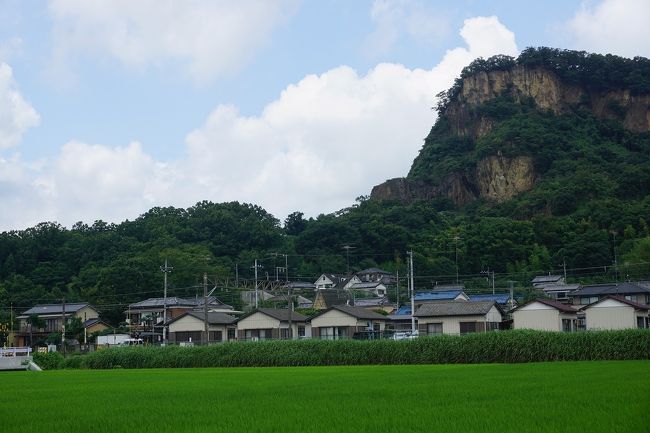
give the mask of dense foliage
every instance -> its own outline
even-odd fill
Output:
[[[607,331],[572,333],[529,331],[525,330],[474,334],[463,336],[442,336],[399,341],[387,340],[366,341],[348,340],[329,341],[325,340],[238,342],[199,347],[177,347],[119,348],[103,350],[81,357],[72,358],[69,368],[111,369],[116,368],[177,368],[200,367],[322,366],[331,365],[489,363],[509,363],[554,361],[650,359],[650,330]]]
[[[376,266],[400,275],[401,294],[405,294],[406,250],[414,251],[416,289],[428,289],[437,283],[464,282],[468,290],[489,290],[488,272],[496,272],[496,287],[514,285],[523,299],[536,295],[525,288],[535,274],[567,271],[568,280],[581,283],[630,279],[650,279],[650,230],[647,220],[650,210],[650,133],[633,133],[624,128],[614,106],[609,119],[598,119],[580,103],[562,116],[537,109],[533,100],[515,100],[507,93],[468,110],[466,122],[486,118],[492,128],[478,139],[453,133],[449,117],[441,116],[435,124],[408,177],[434,184],[451,173],[467,173],[486,155],[531,156],[539,180],[534,189],[499,205],[477,201],[457,210],[447,197],[407,204],[374,201],[360,196],[355,204],[336,213],[307,219],[297,210],[282,223],[257,205],[201,202],[190,208],[153,208],[135,220],[114,224],[98,221],[67,228],[50,221],[24,230],[0,233],[0,324],[9,321],[11,307],[18,314],[37,303],[87,301],[99,306],[103,318],[115,326],[123,320],[127,304],[162,295],[163,275],[159,268],[167,261],[174,269],[169,275],[169,296],[201,296],[204,272],[218,289],[215,293],[224,302],[241,308],[238,289],[252,285],[254,260],[259,260],[259,280],[314,281],[322,273],[345,273]],[[545,48],[524,50],[517,59],[501,56],[474,61],[442,99],[442,114],[450,98],[456,97],[463,77],[483,71],[504,70],[520,64],[551,68],[565,80],[599,90],[625,87],[634,93],[648,92],[650,72],[648,58],[627,59]]]

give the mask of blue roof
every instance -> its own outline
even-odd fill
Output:
[[[411,307],[409,306],[401,306],[397,311],[392,314],[394,315],[411,315]]]
[[[423,292],[415,293],[414,300],[417,301],[443,300],[452,300],[459,296],[462,292],[462,290],[454,290],[450,291]]]
[[[509,300],[510,296],[508,293],[502,293],[498,294],[489,294],[469,295],[471,301],[494,301],[499,304],[507,304]]]

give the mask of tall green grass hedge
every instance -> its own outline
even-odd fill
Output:
[[[551,361],[650,359],[650,330],[636,330],[565,333],[518,330],[513,331],[472,334],[464,336],[442,336],[399,341],[387,340],[363,341],[349,340],[329,341],[317,340],[283,341],[235,342],[199,347],[127,347],[102,350],[66,361],[66,368],[112,369],[119,368],[239,367],[398,364],[478,363],[517,363]]]

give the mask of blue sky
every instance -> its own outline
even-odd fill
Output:
[[[39,1],[0,0],[0,203],[0,230],[22,229],[43,221],[56,221],[68,226],[79,220],[90,223],[98,219],[113,222],[133,219],[153,206],[188,207],[201,200],[250,202],[260,205],[281,219],[297,209],[310,217],[344,208],[384,179],[405,175],[435,119],[435,94],[448,87],[463,67],[477,56],[514,55],[527,46],[551,46],[630,56],[648,56],[650,2],[639,0],[561,1],[529,2],[516,1],[320,0],[177,1],[173,0],[65,0]]]

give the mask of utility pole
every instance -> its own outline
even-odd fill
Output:
[[[65,331],[66,325],[65,327],[66,322],[65,315],[65,298],[63,298],[62,301],[62,347],[63,357],[65,358],[66,354],[65,337]]]
[[[409,261],[410,277],[409,281],[410,283],[411,307],[411,330],[412,334],[415,334],[416,328],[415,322],[415,318],[414,313],[415,315],[414,291],[414,281],[413,254],[412,250],[407,252],[409,257]]]
[[[347,275],[350,275],[349,255],[350,249],[355,249],[355,247],[348,245],[344,245],[342,248],[346,250],[347,264]]]
[[[616,238],[616,232],[614,231],[612,232],[614,241],[613,246],[614,256],[614,260],[615,280],[617,286],[618,284],[618,264],[617,257]]]
[[[564,280],[565,284],[567,284],[567,276],[566,265],[566,261],[564,258],[563,263]]]
[[[208,307],[207,284],[207,273],[204,273],[203,277],[204,299],[204,318],[205,344],[207,345],[209,341],[209,337],[208,316]]]
[[[291,340],[293,339],[292,326],[292,317],[293,307],[292,294],[292,290],[290,285],[288,285],[288,316],[289,314],[288,325],[289,329],[288,330],[288,339]]]
[[[510,309],[514,308],[514,283],[517,281],[510,280],[508,281],[509,285],[510,297],[509,303],[510,301]]]
[[[168,262],[166,258],[164,266],[160,266],[160,270],[164,273],[164,287],[163,310],[163,344],[167,345],[167,304],[166,306],[167,294],[168,283],[167,274],[174,268],[169,266],[168,267]]]
[[[258,259],[255,259],[254,266],[253,265],[254,270],[255,280],[255,308],[257,309],[259,305],[258,283],[258,268],[260,267],[258,264]]]
[[[458,242],[461,238],[457,235],[453,238],[455,241],[455,257],[456,277],[456,284],[459,284],[459,276],[458,257]]]
[[[235,266],[235,274],[236,272],[235,281],[235,287],[238,288],[239,288],[239,276],[238,267],[238,263],[236,263]]]
[[[399,308],[399,269],[397,269],[396,272],[396,300],[397,298],[396,307],[397,311]]]

